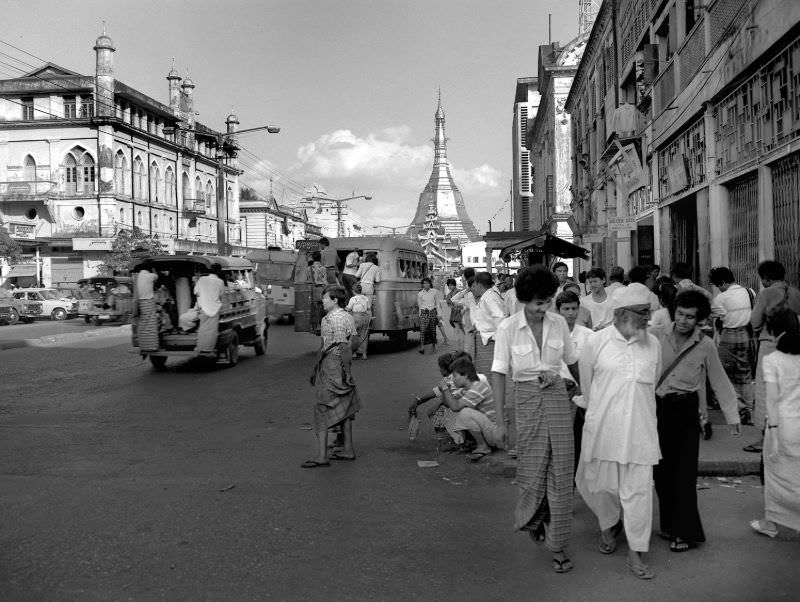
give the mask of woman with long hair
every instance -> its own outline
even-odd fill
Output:
[[[800,469],[800,367],[800,325],[797,314],[786,306],[776,309],[767,315],[766,326],[768,333],[775,338],[776,350],[763,358],[762,370],[766,388],[766,403],[767,421],[763,446],[765,514],[763,518],[753,520],[749,523],[755,531],[773,538],[778,534],[777,524],[800,531]]]
[[[433,353],[436,353],[437,338],[437,334],[436,330],[439,319],[438,314],[438,310],[441,300],[438,289],[433,288],[431,279],[425,276],[421,281],[422,287],[417,296],[420,320],[420,341],[419,354],[425,354],[425,345],[431,344]]]

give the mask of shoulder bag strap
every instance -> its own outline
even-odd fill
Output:
[[[656,391],[664,381],[679,364],[684,357],[695,347],[697,346],[702,339],[698,339],[692,343],[689,347],[685,348],[662,373],[656,385]]]

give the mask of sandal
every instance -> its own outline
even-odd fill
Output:
[[[756,453],[762,453],[763,449],[763,445],[760,441],[743,447],[743,451],[747,452]]]
[[[616,550],[617,544],[616,538],[620,533],[622,531],[623,525],[622,521],[618,521],[618,523],[611,528],[611,541],[605,539],[601,532],[599,547],[600,552],[604,554],[611,554]]]
[[[346,455],[339,453],[332,453],[329,458],[330,460],[343,461],[355,461],[357,456],[353,455]]]
[[[647,580],[654,578],[655,574],[650,567],[644,564],[639,565],[631,564],[630,562],[626,562],[626,566],[629,568],[633,575],[640,579]]]
[[[307,460],[301,464],[301,468],[309,468],[326,467],[330,467],[330,461],[323,462],[319,462],[315,460]]]
[[[675,537],[671,539],[669,547],[670,551],[678,553],[684,552],[688,551],[697,547],[696,542],[684,540],[678,537]]]
[[[761,519],[755,519],[750,521],[750,525],[752,529],[759,533],[767,536],[771,538],[775,538],[778,533],[777,527],[774,525],[769,526],[767,522]]]
[[[552,558],[552,567],[555,573],[566,573],[571,571],[574,567],[569,558],[565,558],[564,560],[560,560],[556,558]]]
[[[472,463],[478,462],[483,458],[488,455],[492,453],[491,451],[481,451],[477,452],[474,452],[468,455],[468,461]]]

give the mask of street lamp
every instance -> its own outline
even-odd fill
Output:
[[[401,229],[406,229],[412,226],[414,224],[407,224],[409,225],[399,226],[377,225],[373,226],[376,228],[382,228],[391,229],[392,231],[392,236],[395,237],[396,235],[396,230]]]
[[[357,199],[372,200],[373,197],[369,195],[356,195],[350,197],[339,199],[334,199],[322,196],[315,196],[303,197],[303,200],[313,203],[314,200],[327,201],[336,204],[337,237],[341,238],[344,237],[344,225],[342,219],[342,203]]]
[[[266,125],[247,129],[217,134],[218,153],[216,157],[217,161],[217,196],[216,200],[217,212],[217,224],[218,254],[224,256],[229,254],[229,246],[227,242],[227,220],[228,216],[224,168],[224,161],[227,157],[224,151],[226,143],[230,149],[229,157],[234,158],[239,147],[234,137],[240,134],[264,130],[271,134],[278,134],[281,128],[273,125]]]

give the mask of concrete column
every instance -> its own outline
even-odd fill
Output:
[[[709,192],[708,187],[698,191],[696,195],[697,228],[698,234],[698,246],[699,256],[697,282],[704,285],[708,284],[708,276],[712,266],[711,257],[711,248],[713,243],[711,242],[709,212]]]
[[[713,115],[713,106],[708,102],[704,116],[704,131],[706,147],[706,176],[709,183],[708,196],[709,235],[710,243],[709,251],[711,266],[727,266],[729,262],[729,217],[728,190],[726,186],[719,183],[716,172],[717,164],[717,153],[715,133],[715,121]],[[701,246],[701,260],[702,262],[703,250]]]
[[[774,259],[775,254],[774,239],[774,216],[772,182],[771,169],[766,165],[761,164],[758,168],[758,210],[759,220],[758,225],[759,247],[759,262]]]

